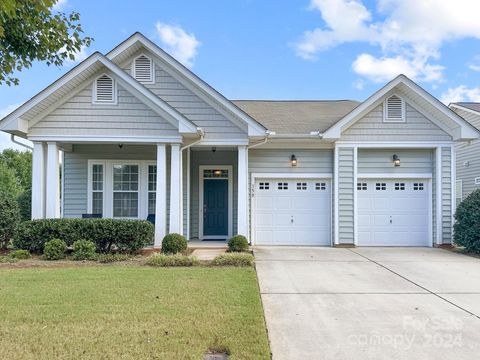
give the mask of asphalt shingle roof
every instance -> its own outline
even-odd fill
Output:
[[[456,104],[465,108],[479,112],[480,112],[480,103],[478,102],[458,102],[454,104]]]

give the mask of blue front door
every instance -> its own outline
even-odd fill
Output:
[[[228,236],[228,179],[204,179],[204,185],[203,224],[204,239],[208,239],[209,236]]]

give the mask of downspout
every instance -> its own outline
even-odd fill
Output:
[[[275,133],[267,130],[266,133],[265,137],[261,142],[254,144],[251,145],[246,148],[249,149],[250,149],[264,145],[268,142],[269,136],[274,135]]]
[[[192,143],[180,148],[181,152],[185,151],[184,150],[189,148],[199,143],[204,140],[205,133],[203,129],[203,128],[198,127],[197,130],[198,135],[199,133],[200,138]]]
[[[15,135],[13,134],[11,134],[11,141],[16,144],[28,149],[32,151],[33,151],[33,147],[30,146],[16,140],[15,139]]]

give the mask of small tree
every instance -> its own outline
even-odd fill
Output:
[[[18,205],[16,199],[9,194],[3,191],[0,191],[0,249],[6,249],[10,242],[20,221],[20,215]]]
[[[456,221],[454,225],[454,241],[457,245],[465,247],[466,251],[472,253],[480,254],[480,190],[475,190],[458,205],[455,216]]]

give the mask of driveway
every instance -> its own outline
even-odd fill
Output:
[[[273,360],[288,359],[333,359],[337,360],[378,359],[478,359],[480,352],[480,259],[466,256],[435,248],[357,248],[353,249],[308,247],[258,247],[254,249],[261,293],[273,356]]]

